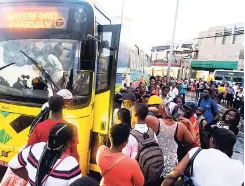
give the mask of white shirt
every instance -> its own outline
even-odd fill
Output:
[[[117,114],[119,110],[118,108],[115,108],[113,114],[113,124],[117,124]]]
[[[210,149],[205,149],[201,150],[194,160],[193,169],[193,177],[192,179],[195,186],[241,186],[244,181],[244,169],[243,165],[240,161],[231,159],[225,154],[222,152],[218,150],[212,148]],[[194,148],[189,151],[189,158],[191,158],[198,148]]]
[[[170,97],[169,98],[169,94],[167,97],[163,99],[162,95],[161,98],[163,102],[163,104],[167,104],[167,103],[172,101]]]
[[[233,88],[236,95],[237,89],[238,91],[238,86],[234,85]]]
[[[136,138],[132,135],[130,134],[127,145],[123,148],[122,152],[126,155],[132,158],[132,160],[133,158],[134,160],[137,155],[138,151],[138,142]],[[134,129],[132,130],[136,130],[140,132],[140,133],[144,133],[148,131],[149,128],[148,128],[146,124],[136,124]],[[158,142],[157,138],[155,133],[154,132],[154,137],[157,142]]]
[[[172,101],[179,93],[179,90],[175,87],[176,88],[171,87],[168,95],[169,95],[169,99]]]
[[[52,65],[54,72],[61,71],[63,70],[62,64],[61,63],[57,57],[55,55],[51,54],[49,55],[48,55],[47,59],[48,63]]]
[[[36,144],[32,146],[30,146],[24,149],[9,162],[9,167],[13,169],[17,169],[17,170],[23,167],[27,168],[28,176],[28,182],[27,186],[31,186],[35,185],[35,181],[37,170],[37,166],[44,149],[46,143],[42,142]],[[68,186],[77,179],[81,177],[81,171],[79,167],[79,165],[77,161],[74,157],[70,156],[68,156],[59,164],[46,180],[46,182],[42,185],[49,186]],[[54,167],[60,162],[60,158],[55,164]]]

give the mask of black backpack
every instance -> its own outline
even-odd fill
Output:
[[[29,133],[29,138],[32,133],[34,129],[39,123],[44,121],[48,119],[49,117],[50,110],[49,107],[45,107],[34,119],[31,124],[30,130]]]
[[[200,141],[202,150],[203,149],[208,149],[209,147],[210,135],[208,131],[204,129],[206,128],[203,127],[203,122],[206,121],[204,118],[199,122],[201,123],[198,123],[199,127]]]
[[[164,167],[164,163],[163,152],[154,138],[154,132],[150,127],[146,133],[140,133],[139,131],[135,130],[131,131],[131,135],[133,135],[137,140],[139,145],[138,148],[138,152],[136,158],[137,162],[138,162],[145,179],[145,184],[151,183],[159,179]]]

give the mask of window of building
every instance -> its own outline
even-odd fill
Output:
[[[214,45],[219,45],[221,44],[220,40],[222,39],[218,39],[222,37],[223,37],[223,32],[225,31],[221,30],[217,30],[215,34],[214,43]],[[221,40],[223,41],[223,39]]]
[[[158,46],[157,51],[161,51],[165,50],[170,49],[170,46],[168,45],[164,45],[166,46]]]
[[[229,36],[232,36],[232,28],[225,28],[224,31],[223,40],[222,41],[222,45],[228,44],[227,43]]]
[[[187,48],[192,49],[192,44],[182,44],[181,48],[182,47],[183,48]]]
[[[243,43],[243,41],[240,41],[239,38],[240,35],[244,35],[244,27],[235,27],[234,31],[233,36],[232,44],[236,44],[240,42]]]
[[[151,52],[154,52],[157,48],[158,47],[152,47]]]
[[[240,50],[239,59],[244,59],[244,49],[242,49]]]

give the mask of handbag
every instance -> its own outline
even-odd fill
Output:
[[[202,149],[203,148],[199,148],[193,155],[189,162],[188,162],[187,166],[181,175],[179,181],[174,185],[177,186],[194,186],[192,181],[193,171],[193,164],[194,160],[197,155]]]

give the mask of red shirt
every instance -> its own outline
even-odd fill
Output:
[[[31,135],[28,140],[27,145],[28,146],[33,145],[40,142],[47,142],[48,140],[49,134],[52,127],[59,123],[69,123],[64,120],[58,120],[60,121],[48,119],[38,124],[34,129]],[[79,142],[78,139],[78,135],[76,126],[75,126],[71,124],[74,128],[74,138],[72,142],[70,152],[66,152],[70,155],[72,155],[72,152],[76,153],[77,150],[76,147]]]
[[[195,147],[200,147],[200,140],[199,127],[198,123],[194,115],[188,120],[190,120],[193,126],[193,128],[196,134],[196,143],[192,146]]]

